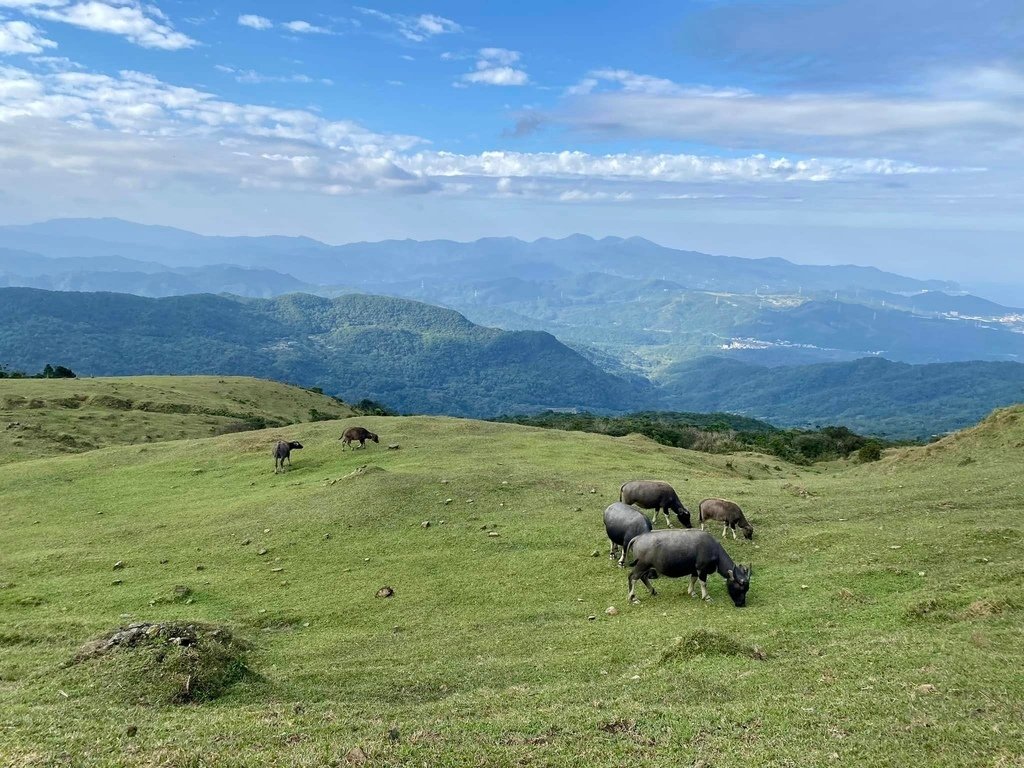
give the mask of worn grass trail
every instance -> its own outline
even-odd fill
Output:
[[[365,418],[11,463],[0,477],[0,765],[343,765],[350,748],[360,747],[371,765],[492,766],[1011,765],[1024,765],[1024,681],[1018,670],[1022,632],[1021,478],[1024,411],[1003,411],[973,432],[928,448],[903,450],[874,465],[798,468],[756,454],[714,456],[667,448],[638,437],[614,438],[443,418]],[[755,565],[747,609],[733,609],[720,578],[709,580],[712,604],[687,599],[685,580],[657,580],[659,595],[628,606],[625,573],[609,561],[600,515],[625,480],[641,477],[669,479],[692,509],[702,497],[722,495],[740,502],[756,529],[755,540],[725,543],[734,558]],[[85,640],[128,621],[174,619],[224,622],[252,640],[251,675],[216,701],[186,706],[143,705],[110,664],[63,665]],[[283,434],[304,443],[291,472],[273,475],[270,445]],[[353,422],[381,433],[381,445],[342,453],[337,437]],[[162,602],[177,584],[191,588],[194,603]],[[396,590],[389,600],[374,597],[383,584]]]

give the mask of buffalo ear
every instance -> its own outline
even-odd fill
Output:
[[[735,582],[735,580],[734,571],[731,569],[727,571],[728,582]]]

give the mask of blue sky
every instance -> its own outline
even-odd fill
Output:
[[[791,0],[622,3],[490,3],[192,2],[184,0],[0,0],[0,224],[63,216],[115,216],[221,234],[305,234],[331,242],[398,237],[560,236],[575,232],[646,236],[666,244],[743,256],[781,256],[804,262],[852,262],[968,281],[1024,278],[1021,255],[1024,185],[1024,5],[1017,0]]]

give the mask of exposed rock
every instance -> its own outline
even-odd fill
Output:
[[[451,498],[446,498],[443,503],[446,505],[451,504],[453,501],[453,499]]]
[[[431,524],[429,520],[426,520],[421,523],[421,528],[428,528],[432,525]]]
[[[266,548],[262,548],[257,551],[257,555],[262,556],[268,554],[268,550]]]
[[[124,562],[120,560],[119,560],[113,564],[113,570],[120,570],[124,568],[125,566]]]
[[[246,546],[250,544],[251,544],[251,539],[245,538],[241,543],[242,546]]]
[[[400,444],[396,443],[392,444],[387,445],[387,450],[397,450],[401,448]]]
[[[488,534],[489,537],[498,537],[501,535],[496,531],[489,531]]]
[[[587,618],[590,621],[595,621],[597,618],[597,616],[595,615],[588,615]]]
[[[606,609],[605,614],[609,616],[616,616],[619,612],[617,608],[613,606],[611,606]]]
[[[119,585],[123,584],[123,580],[121,579],[115,579],[111,582],[113,586],[114,585]]]
[[[600,551],[596,549],[592,551],[591,556],[592,557],[599,557],[600,555]]]
[[[276,573],[283,572],[284,568],[282,567],[276,567],[271,569],[271,572]]]
[[[393,597],[395,593],[393,588],[389,586],[384,586],[378,590],[375,597],[382,598],[388,598]]]

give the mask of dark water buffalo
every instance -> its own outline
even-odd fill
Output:
[[[654,510],[652,523],[656,523],[657,515],[659,511],[663,512],[668,526],[672,527],[668,512],[673,511],[682,525],[687,528],[692,528],[690,512],[682,503],[672,486],[666,482],[649,480],[635,480],[622,485],[620,489],[620,502],[627,504],[633,504],[642,508]]]
[[[620,502],[616,502],[607,507],[604,513],[604,521],[606,532],[611,543],[609,557],[614,559],[616,547],[621,548],[621,555],[618,559],[618,565],[623,568],[626,549],[633,538],[651,531],[653,526],[647,517],[633,507]]]
[[[688,594],[692,596],[695,583],[700,582],[702,599],[710,602],[706,582],[708,575],[716,572],[725,579],[729,595],[737,607],[744,607],[752,569],[734,563],[722,546],[711,534],[700,530],[683,531],[657,530],[634,538],[628,548],[626,559],[632,567],[628,578],[629,598],[632,602],[638,602],[634,591],[636,579],[642,581],[653,597],[656,593],[649,580],[661,576],[672,578],[690,576]]]
[[[275,461],[275,474],[279,471],[284,471],[284,463],[287,459],[290,468],[291,463],[290,458],[290,454],[292,450],[303,449],[301,443],[293,441],[292,442],[278,441],[275,446],[273,453]]]
[[[731,530],[735,540],[736,538],[736,527],[742,528],[746,539],[751,539],[754,532],[753,526],[747,521],[740,507],[732,501],[715,498],[701,500],[699,507],[699,519],[702,531],[706,521],[718,521],[724,525],[723,538],[725,538],[727,531]]]
[[[355,441],[359,442],[361,448],[365,448],[365,442],[370,439],[375,443],[379,443],[379,439],[378,435],[369,431],[362,427],[356,426],[346,430],[341,438],[344,447],[349,446]]]

